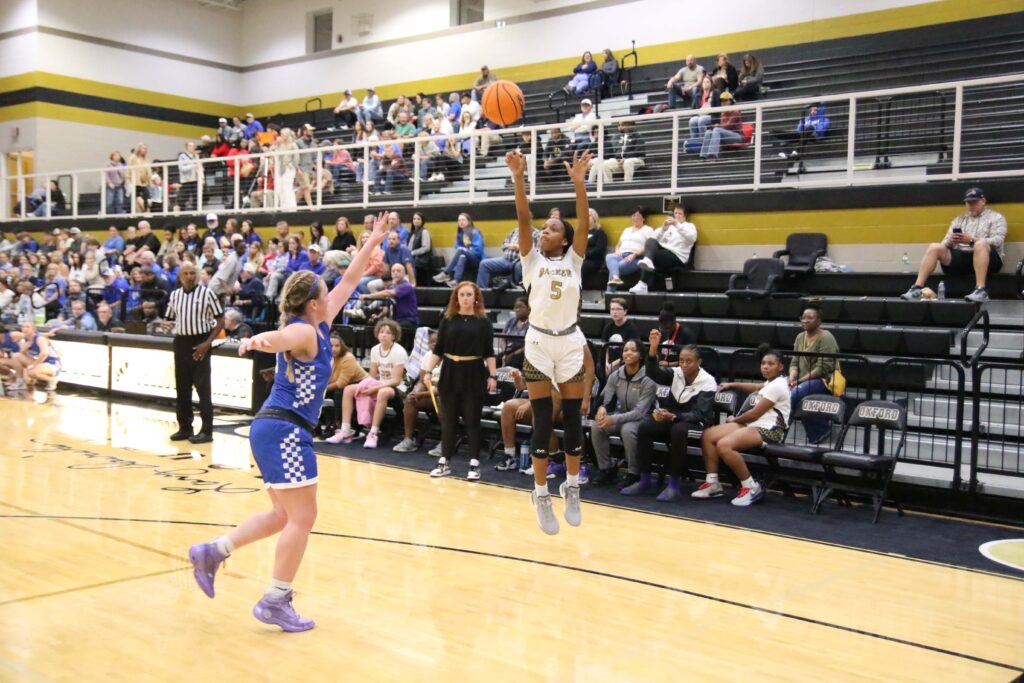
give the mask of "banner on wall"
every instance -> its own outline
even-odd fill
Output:
[[[175,387],[173,353],[171,349],[161,349],[112,346],[111,351],[111,390],[133,394],[174,399],[176,394]],[[249,410],[251,406],[252,376],[252,359],[215,355],[211,358],[212,400],[215,406]],[[193,390],[193,401],[199,400]]]
[[[60,356],[61,360],[59,382],[107,390],[109,378],[109,350],[107,344],[95,344],[79,342],[63,339],[52,339],[51,343]]]

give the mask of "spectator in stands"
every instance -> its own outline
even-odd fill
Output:
[[[66,320],[70,318],[72,313],[71,306],[74,301],[81,301],[88,311],[89,306],[90,307],[88,299],[85,293],[81,282],[73,279],[68,279],[67,293],[65,299],[65,303],[62,307],[60,313],[60,318]]]
[[[422,181],[432,180],[437,181],[437,176],[436,171],[431,172],[438,167],[438,160],[442,155],[438,145],[427,130],[423,130],[419,132],[415,145],[416,161],[419,176]]]
[[[409,114],[404,110],[399,112],[394,127],[394,133],[399,138],[410,139],[416,135],[416,125],[412,122]]]
[[[389,125],[393,128],[397,125],[399,113],[404,111],[407,115],[411,113],[411,104],[406,96],[402,95],[399,95],[389,108],[386,118]]]
[[[117,227],[112,225],[108,229],[108,237],[104,242],[102,246],[103,252],[107,255],[109,260],[112,254],[115,260],[124,250],[125,246],[125,241],[120,235],[120,231]]]
[[[724,461],[740,480],[740,489],[732,501],[733,505],[748,506],[760,500],[764,494],[764,487],[752,477],[741,451],[760,447],[767,443],[781,443],[785,437],[790,413],[790,392],[785,363],[781,353],[771,350],[765,343],[758,350],[764,384],[746,383],[724,383],[719,389],[754,393],[753,407],[738,415],[727,418],[726,423],[710,427],[703,432],[702,443],[706,475],[706,481],[690,496],[695,499],[705,499],[724,495],[718,479],[719,462]]]
[[[597,73],[598,69],[597,65],[590,51],[585,51],[581,58],[581,62],[576,65],[573,69],[573,76],[563,89],[568,95],[580,95],[592,89],[591,84],[591,78]]]
[[[148,250],[154,255],[160,251],[160,240],[152,231],[149,221],[141,220],[137,224],[138,235],[134,241],[137,251],[141,253],[144,249]]]
[[[631,218],[632,224],[624,229],[616,246],[614,253],[607,254],[605,262],[609,272],[608,289],[612,290],[623,283],[620,275],[629,275],[639,270],[638,262],[645,252],[646,240],[653,238],[653,229],[646,225],[646,219],[645,208],[639,205],[634,208]]]
[[[658,317],[658,326],[661,336],[661,341],[658,356],[659,367],[665,368],[677,364],[679,357],[679,349],[684,346],[696,343],[696,338],[689,329],[678,321],[674,304],[670,301],[665,301]]]
[[[310,245],[315,245],[319,247],[322,253],[327,251],[330,247],[330,240],[325,236],[322,224],[318,221],[314,221],[309,224],[310,241]]]
[[[225,297],[234,291],[238,282],[243,266],[243,258],[247,249],[243,238],[236,234],[231,244],[231,251],[220,264],[209,284],[209,288],[217,297]]]
[[[323,253],[320,247],[315,244],[311,244],[307,250],[308,258],[307,262],[302,268],[302,270],[308,270],[322,277],[327,267],[322,259]]]
[[[294,133],[290,128],[283,128],[275,150],[279,153],[275,158],[273,172],[275,190],[277,197],[277,208],[282,209],[291,209],[296,208],[296,194],[294,190],[295,179],[300,176],[298,148]],[[307,193],[309,183],[307,175],[306,179]]]
[[[180,266],[181,262],[176,254],[170,254],[166,256],[161,264],[164,274],[169,286],[173,290],[177,285],[177,278],[180,271]]]
[[[258,134],[265,132],[264,128],[261,122],[256,119],[254,115],[250,112],[245,114],[245,120],[244,135],[246,139],[253,139],[257,138]]]
[[[77,298],[70,302],[68,314],[62,315],[61,319],[52,322],[58,326],[67,329],[71,329],[79,331],[97,331],[98,327],[95,318],[86,309],[85,299]]]
[[[128,173],[129,183],[134,189],[134,197],[133,201],[137,212],[145,212],[149,210],[149,191],[152,169],[148,156],[148,147],[143,143],[139,143],[129,156],[128,165]]]
[[[830,118],[825,115],[825,102],[815,105],[811,105],[792,131],[774,131],[773,135],[781,141],[791,143],[797,143],[797,149],[793,150],[788,154],[784,151],[777,154],[782,159],[790,158],[795,159],[799,158],[808,143],[819,141],[825,138],[830,126]]]
[[[830,394],[827,384],[831,381],[837,362],[835,358],[822,356],[793,355],[789,369],[789,385],[791,392],[791,415],[798,409],[804,397],[815,394]],[[809,353],[838,354],[840,350],[836,341],[831,333],[821,328],[821,310],[815,306],[808,306],[801,315],[800,322],[803,331],[797,335],[794,345],[794,351],[803,354]],[[824,419],[804,419],[803,424],[808,442],[818,444],[827,441],[831,435],[831,423]]]
[[[104,172],[106,212],[117,214],[125,212],[125,163],[120,151],[114,151],[109,155],[107,167]]]
[[[464,107],[460,116],[460,120],[458,129],[459,133],[459,139],[451,138],[445,143],[449,146],[458,146],[462,155],[467,157],[470,155],[471,147],[474,143],[474,139],[470,136],[477,126],[477,121],[474,119],[471,111]]]
[[[609,303],[609,311],[610,319],[604,326],[601,337],[606,346],[604,373],[605,377],[609,376],[621,363],[621,344],[630,339],[637,339],[641,337],[640,332],[635,323],[628,319],[628,304],[624,298],[613,298]]]
[[[600,399],[591,433],[591,439],[599,471],[592,481],[595,486],[611,485],[618,479],[610,455],[610,436],[619,435],[622,441],[631,482],[640,478],[637,434],[642,420],[648,416],[655,399],[656,385],[649,377],[641,361],[642,356],[639,339],[628,337],[622,347],[622,364],[609,375]]]
[[[1000,271],[1005,256],[1004,247],[1007,231],[1007,221],[1003,215],[988,207],[986,195],[980,187],[969,188],[964,197],[966,211],[953,219],[942,242],[929,244],[921,261],[917,279],[910,289],[900,297],[907,300],[921,300],[922,289],[935,268],[936,264],[941,264],[943,272],[953,275],[975,275],[976,287],[965,299],[974,302],[983,302],[989,299],[986,287],[988,275]]]
[[[360,123],[373,125],[373,121],[383,120],[384,116],[382,112],[381,103],[379,98],[375,92],[375,88],[369,87],[361,105],[357,111],[357,118]]]
[[[460,119],[462,107],[460,94],[457,92],[453,92],[449,94],[448,106],[449,106],[447,118],[452,127],[457,131],[458,122]]]
[[[330,245],[330,250],[346,251],[351,247],[355,247],[356,242],[354,234],[353,234],[347,217],[341,216],[336,219],[336,234]]]
[[[361,294],[358,298],[362,301],[377,299],[388,299],[393,301],[393,317],[402,329],[402,333],[405,338],[411,339],[419,325],[418,305],[414,283],[410,282],[406,268],[402,263],[396,263],[390,266],[391,280],[390,285],[386,288],[370,294]]]
[[[504,343],[501,358],[502,367],[513,367],[522,371],[525,349],[524,339],[529,327],[529,319],[530,309],[527,299],[523,297],[518,297],[515,302],[513,308],[513,315],[507,320],[503,329]]]
[[[475,81],[471,91],[471,101],[476,102],[480,102],[484,91],[488,85],[498,80],[496,76],[490,72],[489,67],[485,65],[481,67],[481,75]]]
[[[251,319],[256,318],[256,312],[264,305],[264,284],[256,275],[257,267],[250,261],[244,265],[240,274],[234,297],[233,304],[246,318]]]
[[[198,208],[197,203],[198,182],[203,176],[203,168],[193,140],[185,143],[185,150],[179,154],[178,161],[179,181],[180,185],[177,196],[177,204],[181,210],[188,211]]]
[[[308,263],[308,256],[302,248],[297,236],[288,235],[284,247],[268,268],[268,273],[266,281],[266,296],[272,300],[276,299],[279,290],[287,277],[298,270],[302,270],[304,265]]]
[[[169,331],[170,325],[165,325],[166,321],[160,317],[160,308],[157,302],[150,300],[143,300],[141,304],[141,315],[140,322],[144,323],[146,327],[146,334],[153,336],[163,335]]]
[[[454,287],[463,280],[463,275],[467,269],[476,268],[480,263],[484,255],[484,242],[482,234],[473,223],[472,218],[467,212],[459,213],[457,232],[454,243],[454,253],[446,268],[432,279],[436,282]]]
[[[163,230],[163,239],[160,243],[159,249],[156,252],[156,257],[158,261],[167,255],[175,253],[178,242],[177,231],[175,227],[171,225],[166,225]]]
[[[124,332],[123,324],[115,314],[110,304],[102,300],[96,307],[96,331],[103,332]]]
[[[608,237],[600,222],[598,212],[591,207],[588,235],[588,241],[582,268],[582,278],[585,284],[591,275],[603,269],[607,253]]]
[[[186,227],[186,235],[184,239],[185,247],[187,251],[193,254],[201,253],[203,243],[198,233],[195,223],[189,223]]]
[[[564,174],[564,163],[571,160],[572,154],[568,137],[563,134],[560,126],[550,129],[548,139],[544,142],[542,157],[543,162],[537,172],[538,180],[549,180],[560,179]]]
[[[158,173],[153,173],[150,179],[150,183],[148,191],[150,211],[154,213],[162,213],[164,210],[164,188],[162,176]]]
[[[342,413],[341,434],[331,439],[331,443],[351,443],[355,434],[351,427],[353,414],[357,401],[373,403],[370,430],[364,443],[364,448],[377,448],[379,429],[384,417],[388,403],[397,396],[396,389],[403,381],[408,355],[404,348],[399,344],[401,333],[400,327],[394,321],[385,319],[378,322],[373,331],[379,343],[370,350],[369,377],[355,385],[351,384],[344,389]],[[364,409],[360,408],[360,415],[364,414]],[[368,405],[365,412],[371,412]],[[396,406],[396,410],[401,410],[401,406]]]
[[[419,282],[424,278],[432,275],[431,270],[432,249],[431,236],[426,226],[424,215],[419,210],[412,214],[411,227],[407,243],[412,258],[413,268],[415,275],[414,281]]]
[[[402,243],[400,233],[396,230],[389,232],[384,253],[384,264],[389,269],[396,264],[400,264],[404,266],[408,277],[413,286],[416,284],[414,259],[409,248]],[[371,291],[375,291],[371,285]]]
[[[236,340],[248,338],[253,336],[253,330],[244,320],[244,316],[242,312],[236,308],[227,308],[224,312],[224,327],[227,339]]]
[[[221,260],[216,241],[213,237],[205,239],[202,250],[201,255],[197,261],[198,268],[210,267],[214,269],[218,268]]]
[[[694,108],[698,108],[700,113],[690,117],[688,124],[691,139],[699,139],[703,137],[708,126],[717,121],[718,114],[710,114],[710,109],[721,106],[720,92],[712,87],[712,78],[706,75],[701,83],[701,91],[697,94]]]
[[[697,100],[705,74],[704,68],[698,64],[696,58],[691,54],[686,57],[685,63],[674,76],[670,78],[666,84],[668,95],[668,109],[674,109],[678,104],[683,103],[689,107],[693,107]]]
[[[759,99],[764,77],[764,69],[760,62],[752,54],[744,54],[742,65],[738,78],[738,87],[735,91],[735,98],[739,102]]]
[[[113,306],[119,306],[129,288],[128,282],[121,276],[119,272],[109,268],[102,268],[101,272],[105,285],[102,292],[103,300]]]
[[[394,452],[404,453],[413,452],[418,449],[418,443],[415,437],[416,420],[420,411],[434,412],[433,401],[421,370],[417,377],[415,383],[404,399],[403,411],[404,437],[393,449]],[[436,346],[437,332],[430,332],[428,336],[428,353],[432,353]],[[440,377],[440,364],[431,371],[431,382],[435,387]],[[439,451],[437,457],[441,456]]]
[[[642,271],[641,280],[629,290],[634,293],[647,293],[656,273],[668,275],[688,264],[693,247],[697,239],[697,230],[694,224],[686,220],[685,209],[682,204],[676,204],[673,210],[673,215],[667,218],[663,226],[654,231],[651,237],[645,242],[644,255],[637,264]]]
[[[612,140],[604,160],[592,159],[589,177],[589,183],[595,183],[599,170],[602,174],[605,186],[613,181],[613,174],[622,172],[624,182],[632,182],[637,169],[645,166],[646,144],[642,135],[637,132],[635,122],[631,121],[623,121],[618,124],[618,136]]]
[[[502,256],[481,260],[479,265],[476,283],[481,289],[491,288],[492,277],[498,275],[511,275],[510,282],[517,285],[522,282],[522,266],[519,249],[519,230],[516,226],[506,237],[502,245]],[[535,243],[539,237],[539,231],[534,229],[533,239]]]
[[[419,93],[416,97],[417,105],[417,110],[415,118],[409,121],[415,125],[418,131],[425,130],[429,130],[428,122],[431,121],[437,112],[430,97],[423,93]]]
[[[325,167],[331,175],[335,185],[354,182],[356,178],[356,164],[352,157],[348,149],[336,149],[324,155],[324,161]],[[345,144],[339,139],[334,141],[334,145],[338,146]]]
[[[514,397],[503,402],[500,421],[503,440],[504,454],[504,460],[494,466],[497,471],[513,471],[518,468],[518,461],[516,457],[516,424],[523,424],[532,425],[533,418],[531,405],[526,393],[526,382],[520,370],[512,370],[511,374],[515,387],[515,393]],[[552,386],[552,416],[553,424],[559,424],[561,420],[561,398],[557,386]],[[549,444],[549,453],[556,453],[558,449],[558,442],[553,432]],[[532,466],[527,470],[520,470],[525,474],[532,474]]]
[[[482,108],[479,102],[475,99],[471,99],[469,94],[462,95],[461,110],[463,113],[468,111],[473,122],[478,122],[482,115]],[[461,118],[460,117],[460,121],[466,120]],[[460,134],[462,131],[460,127]]]
[[[592,131],[597,118],[593,108],[592,101],[588,98],[581,100],[580,107],[581,111],[570,121],[568,128],[573,132],[573,140],[567,156],[577,153],[581,155],[589,149],[593,143]]]
[[[37,217],[58,216],[67,213],[67,206],[65,197],[56,180],[49,180],[50,198],[49,202],[42,201],[31,214]]]
[[[658,362],[658,350],[660,346],[660,331],[651,330],[646,365],[647,376],[658,384],[655,410],[640,423],[637,433],[640,479],[621,490],[622,495],[638,495],[653,490],[652,467],[655,440],[669,444],[668,469],[669,476],[666,487],[657,497],[658,502],[672,502],[681,499],[680,482],[686,468],[688,435],[690,431],[702,432],[714,423],[714,401],[717,383],[713,377],[701,368],[701,357],[699,347],[688,345],[681,350],[678,367],[672,369],[660,368]]]
[[[605,48],[603,51],[603,59],[600,72],[602,87],[602,96],[607,97],[610,93],[610,87],[619,82],[620,76],[620,71],[619,64],[611,49]]]
[[[67,282],[60,274],[60,268],[55,264],[51,263],[46,266],[43,288],[43,297],[45,302],[46,314],[47,319],[57,318],[60,310],[66,302]]]
[[[259,244],[263,241],[262,240],[255,228],[252,219],[245,219],[241,221],[240,233],[246,245]]]
[[[724,111],[718,115],[718,121],[705,130],[700,154],[701,160],[716,161],[719,157],[722,145],[739,144],[744,142],[742,131],[742,112],[738,110]],[[732,96],[727,90],[720,94],[721,107],[732,104]]]
[[[434,107],[437,117],[444,120],[448,120],[448,116],[450,111],[450,106],[443,93],[436,93],[434,100]]]
[[[481,479],[479,458],[482,442],[480,421],[486,394],[496,392],[497,379],[492,326],[484,307],[483,294],[473,282],[461,282],[454,289],[440,324],[436,347],[422,364],[421,373],[427,386],[431,387],[430,372],[443,359],[438,387],[442,433],[442,452],[437,465],[430,473],[433,478],[450,475],[450,463],[455,452],[459,417],[463,420],[470,459],[467,477],[470,481]]]
[[[358,113],[359,105],[358,101],[353,95],[351,89],[345,89],[340,103],[334,108],[335,120],[335,125],[343,129],[348,129],[354,126],[358,118]]]
[[[332,347],[332,368],[330,377],[326,387],[326,395],[332,399],[334,405],[333,412],[333,419],[335,424],[340,424],[342,417],[343,392],[346,387],[359,383],[367,377],[367,373],[338,333],[332,331],[330,339]],[[330,443],[336,443],[340,442],[341,427],[335,430],[334,436],[325,440]]]
[[[717,64],[715,69],[712,73],[712,80],[717,91],[721,92],[727,90],[731,93],[735,92],[739,84],[737,69],[731,63],[727,54],[719,54],[717,60]]]

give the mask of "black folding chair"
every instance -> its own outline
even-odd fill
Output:
[[[779,259],[783,256],[789,257],[785,267],[785,273],[788,276],[813,274],[816,260],[827,253],[827,235],[823,233],[795,233],[787,236],[786,248],[773,253],[773,257]]]
[[[769,460],[777,477],[789,482],[809,485],[812,490],[812,509],[818,493],[822,475],[821,462],[824,454],[835,449],[831,442],[825,445],[801,444],[786,442],[778,444],[765,444],[761,454]],[[828,420],[832,424],[843,425],[846,407],[842,398],[827,394],[818,394],[804,397],[796,411],[791,417],[791,423],[804,418]],[[784,468],[780,461],[791,461],[800,465],[790,468]]]

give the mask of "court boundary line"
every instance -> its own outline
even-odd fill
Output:
[[[1024,673],[1024,668],[948,649],[842,625],[733,600],[643,579],[635,578],[587,568],[553,562],[491,552],[411,541],[314,530],[310,534],[325,537],[435,550],[516,562],[575,572],[666,591],[765,614],[855,635],[863,636],[991,666],[1020,674]],[[0,514],[0,519],[68,520],[147,523],[218,527],[232,527],[227,523],[202,521],[62,515],[24,515]]]

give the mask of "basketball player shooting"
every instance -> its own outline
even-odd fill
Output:
[[[513,177],[524,283],[530,304],[529,329],[526,335],[523,370],[533,415],[531,447],[535,485],[532,500],[541,529],[550,536],[559,533],[559,523],[554,513],[547,482],[548,446],[553,428],[552,384],[557,384],[561,396],[567,473],[567,478],[559,490],[565,502],[564,518],[572,527],[581,525],[579,474],[583,438],[581,410],[584,394],[584,350],[587,341],[577,325],[582,287],[581,270],[588,238],[589,208],[584,182],[591,154],[574,154],[572,164],[564,163],[575,188],[578,225],[576,229],[563,219],[550,217],[543,226],[536,250],[532,238],[532,219],[525,188],[526,159],[520,152],[508,152],[505,159]]]

